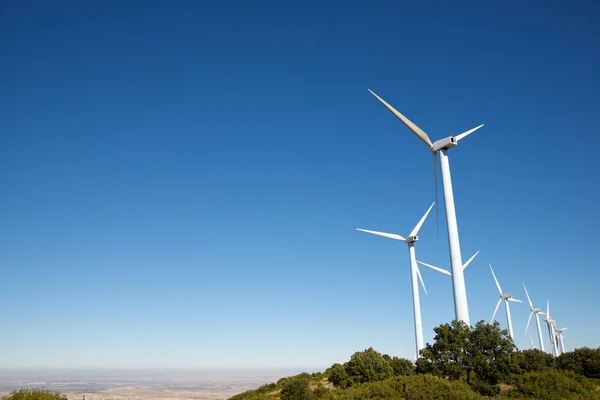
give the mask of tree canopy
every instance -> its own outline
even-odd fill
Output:
[[[434,328],[435,336],[433,344],[427,344],[425,349],[421,350],[421,357],[417,362],[417,371],[421,373],[429,373],[439,376],[457,380],[464,376],[468,384],[474,375],[477,380],[490,384],[494,384],[514,370],[515,366],[512,357],[516,350],[507,330],[501,330],[498,323],[488,324],[481,320],[472,328],[461,321],[453,320],[451,324],[443,324]]]

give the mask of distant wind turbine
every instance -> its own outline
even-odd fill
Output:
[[[396,234],[387,233],[362,229],[357,228],[357,230],[364,232],[389,238],[407,243],[409,250],[409,255],[411,271],[411,276],[413,300],[413,307],[415,334],[416,350],[416,358],[419,358],[420,352],[424,347],[423,333],[421,316],[419,292],[417,278],[420,280],[424,290],[427,294],[422,277],[416,262],[415,250],[414,245],[419,239],[417,235],[432,208],[435,203],[433,203],[426,212],[414,228],[406,238]]]
[[[565,352],[564,342],[563,333],[565,331],[569,328],[567,327],[565,328],[557,329],[555,330],[556,334],[557,342],[559,344],[560,348],[560,352],[561,354]]]
[[[558,356],[558,347],[555,335],[556,325],[556,321],[551,318],[550,312],[549,299],[547,302],[546,319],[543,320],[547,323],[548,332],[552,348],[552,353],[555,357]]]
[[[440,160],[444,195],[450,257],[451,264],[454,302],[456,319],[463,321],[470,326],[470,322],[467,298],[463,272],[463,268],[454,200],[447,150],[451,149],[457,145],[459,141],[483,126],[481,125],[455,136],[450,136],[433,143],[425,132],[402,114],[369,89],[369,92],[391,112],[424,143],[428,146],[433,155],[435,187],[437,200],[437,154],[440,153]]]
[[[525,290],[527,298],[530,308],[530,312],[527,325],[525,332],[527,334],[528,329],[532,317],[535,313],[539,342],[541,351],[545,351],[544,347],[544,343],[543,341],[539,315],[544,315],[542,308],[537,308],[533,307],[533,305],[525,285],[523,281],[523,286]]]
[[[500,297],[498,301],[495,309],[491,319],[493,321],[501,302],[504,300],[508,326],[510,335],[514,342],[514,336],[510,311],[509,302],[523,302],[520,300],[518,300],[512,297],[513,294],[503,293],[492,267],[490,263],[489,266],[496,284]]]
[[[531,349],[534,350],[538,348],[536,347],[532,338],[531,334],[529,334],[531,345]]]

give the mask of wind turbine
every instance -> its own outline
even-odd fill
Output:
[[[374,96],[423,142],[427,145],[433,154],[434,168],[434,176],[436,184],[436,202],[437,200],[437,153],[440,153],[440,162],[441,166],[445,205],[451,267],[452,273],[453,291],[456,319],[463,321],[470,326],[470,322],[465,284],[464,280],[462,259],[461,255],[453,192],[447,150],[457,145],[459,141],[484,125],[482,125],[462,133],[456,136],[450,136],[432,143],[426,133],[376,94],[369,89],[369,92]]]
[[[556,329],[555,330],[556,334],[556,338],[558,343],[560,347],[560,352],[561,354],[565,352],[564,342],[563,333],[565,331],[569,328],[567,326],[566,328]]]
[[[405,238],[399,235],[356,228],[357,230],[405,242],[408,245],[411,271],[411,276],[413,300],[413,308],[416,346],[416,358],[420,357],[420,351],[424,348],[424,344],[421,315],[419,292],[417,278],[420,280],[426,294],[425,286],[420,272],[416,262],[415,250],[414,245],[419,239],[417,235],[420,229],[435,203],[433,203],[426,212],[421,219],[407,237]]]
[[[537,348],[534,343],[532,338],[531,334],[528,335],[530,336],[531,348],[532,350],[536,350]]]
[[[530,312],[527,325],[525,332],[527,334],[528,329],[532,317],[535,313],[539,342],[541,351],[545,351],[544,345],[540,323],[539,314],[544,315],[542,308],[537,308],[533,307],[533,305],[525,285],[523,281],[523,285],[526,293],[527,298],[530,308]]]
[[[503,293],[492,267],[490,263],[489,266],[495,281],[500,297],[498,301],[495,309],[491,319],[493,321],[501,302],[504,300],[508,326],[510,335],[514,342],[514,336],[513,332],[511,316],[510,311],[509,302],[523,302],[520,300],[518,300],[512,297],[513,294]]]
[[[548,331],[551,344],[552,348],[552,353],[555,357],[558,356],[558,350],[555,336],[554,332],[556,328],[556,321],[552,319],[550,314],[549,299],[547,302],[546,320],[545,318],[544,320],[547,324]]]

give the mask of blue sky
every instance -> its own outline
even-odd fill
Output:
[[[524,301],[523,280],[538,307],[550,299],[552,316],[564,327],[566,347],[600,346],[598,233],[600,190],[597,166],[600,51],[599,5],[592,1],[563,4],[543,2],[426,2],[404,5],[394,1],[320,2],[88,2],[63,1],[58,4],[11,1],[4,6],[0,28],[0,133],[0,183],[3,192],[0,216],[0,319],[0,367],[261,367],[324,368],[370,346],[392,355],[412,358],[414,343],[408,253],[404,244],[354,231],[356,227],[407,234],[434,199],[431,157],[426,148],[366,91],[371,88],[425,130],[434,140],[486,124],[449,153],[464,260],[479,248],[480,255],[465,272],[471,320],[490,319],[498,296],[487,263],[491,262],[504,289]],[[450,278],[423,270],[429,296],[421,295],[425,340],[431,341],[434,327],[454,318]],[[449,268],[444,216],[441,206],[438,236],[434,217],[425,222],[417,248],[417,258]],[[517,304],[512,310],[518,346],[530,346],[524,332],[529,308]],[[497,317],[505,327],[504,310]]]

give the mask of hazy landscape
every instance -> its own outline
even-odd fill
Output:
[[[274,382],[284,376],[299,373],[291,370],[221,370],[215,371],[201,370],[82,370],[0,369],[0,397],[20,388],[42,388],[62,393],[69,399],[101,400],[140,399],[170,399],[174,400],[201,399],[213,400],[226,399],[238,393],[246,391],[267,383]]]

